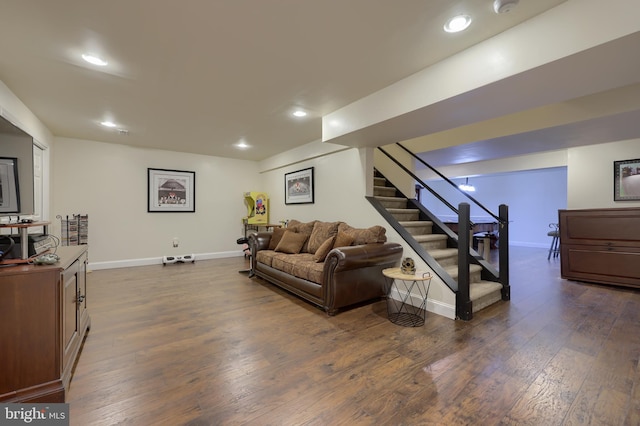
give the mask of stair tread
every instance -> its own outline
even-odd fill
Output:
[[[502,290],[502,286],[499,282],[493,281],[487,281],[483,280],[475,283],[471,283],[469,286],[469,290],[472,294],[475,293],[476,295],[481,293],[485,294],[497,290]]]
[[[448,266],[444,267],[444,269],[447,273],[453,277],[457,277],[458,273],[458,266],[456,265],[451,265],[453,266]],[[470,273],[477,272],[482,270],[482,266],[475,264],[471,264],[469,265]]]
[[[454,248],[448,248],[446,249],[441,249],[429,250],[428,252],[435,260],[440,259],[446,257],[457,256],[458,249]]]
[[[498,283],[481,281],[483,282],[474,283],[470,285],[470,298],[472,302],[473,309],[471,310],[475,313],[492,305],[501,301],[502,299],[501,285]]]
[[[397,201],[401,201],[399,200],[405,201],[408,199],[405,197],[385,196],[383,196],[375,195],[374,198],[380,200],[391,201],[389,200]]]
[[[399,221],[399,224],[404,227],[414,227],[425,226],[429,226],[433,225],[433,221]]]
[[[410,212],[419,212],[419,209],[401,208],[387,208],[386,210],[390,212],[391,213]]]
[[[439,241],[445,240],[449,237],[443,234],[423,234],[421,235],[413,235],[413,238],[418,242]]]

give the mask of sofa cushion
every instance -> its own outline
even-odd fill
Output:
[[[306,223],[293,219],[288,222],[286,229],[295,232],[301,233],[305,233],[310,235],[313,229],[314,225],[316,221],[306,222]]]
[[[350,235],[354,238],[353,244],[357,245],[375,243],[382,243],[386,242],[386,230],[383,226],[376,225],[369,228],[363,229],[354,228],[344,222],[339,225],[338,230]]]
[[[351,245],[354,241],[354,237],[349,234],[348,234],[343,231],[339,231],[334,242],[333,247],[346,247]]]
[[[313,282],[317,284],[322,284],[322,280],[324,267],[324,263],[317,263],[313,261],[313,255],[302,253],[298,255],[299,257],[293,267],[293,275],[300,278]]]
[[[256,256],[256,260],[257,262],[262,263],[268,266],[272,266],[272,261],[275,256],[279,254],[272,250],[261,250],[257,252]]]
[[[268,249],[271,250],[275,250],[275,249],[282,238],[286,230],[285,228],[275,227],[273,231],[269,244]]]
[[[313,255],[306,253],[290,254],[276,253],[272,260],[272,267],[286,273],[306,279],[305,277],[300,277],[300,271],[304,270],[303,266],[305,267],[311,264],[317,265],[313,260]]]
[[[275,249],[276,252],[280,252],[290,254],[298,254],[301,250],[308,238],[308,234],[298,233],[287,230],[282,237],[282,238]]]
[[[341,222],[327,222],[317,221],[314,225],[311,233],[309,238],[308,247],[308,252],[312,254],[316,253],[318,249],[327,239],[336,235],[338,231],[338,227]]]
[[[332,250],[336,237],[332,236],[325,240],[315,252],[314,257],[314,261],[318,263],[323,262],[326,258],[329,252]]]

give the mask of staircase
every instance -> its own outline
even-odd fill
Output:
[[[434,233],[434,222],[422,218],[421,210],[415,207],[412,201],[405,197],[383,177],[374,177],[374,198],[391,216],[396,223],[389,223],[395,228],[400,227],[406,231],[403,235],[405,239],[413,239],[440,267],[432,268],[436,274],[440,275],[444,282],[451,281],[457,282],[459,272],[458,267],[458,250],[455,244],[451,244],[450,237],[446,232]],[[484,267],[480,264],[472,263],[469,266],[469,291],[472,304],[472,312],[476,312],[503,299],[503,285],[499,282],[482,279]]]

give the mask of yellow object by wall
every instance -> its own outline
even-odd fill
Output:
[[[268,224],[268,198],[266,194],[261,192],[244,192],[244,199],[248,210],[248,214],[246,219],[246,223],[251,224]]]

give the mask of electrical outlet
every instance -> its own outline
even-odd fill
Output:
[[[173,240],[173,247],[175,248],[179,247],[179,241],[178,237],[174,237]]]

